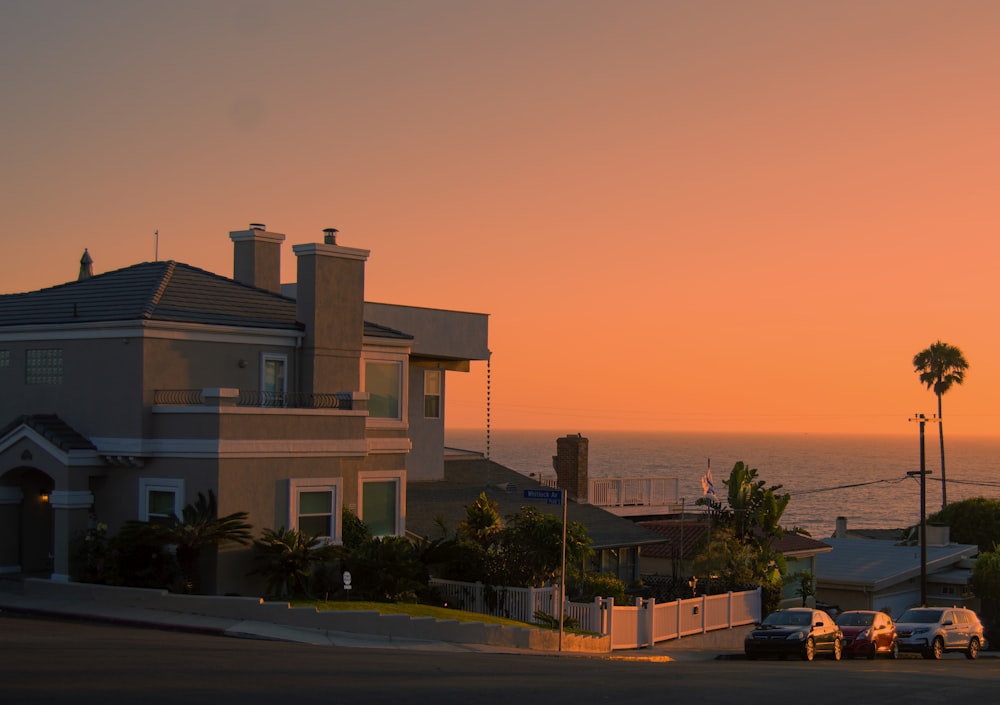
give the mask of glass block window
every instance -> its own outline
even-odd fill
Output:
[[[0,368],[5,368],[10,366],[10,350],[0,350]]]
[[[25,370],[25,380],[26,384],[54,385],[61,384],[63,380],[63,349],[30,349],[26,351]]]

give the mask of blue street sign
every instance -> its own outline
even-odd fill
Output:
[[[537,500],[544,500],[549,504],[561,504],[562,490],[558,489],[525,489],[523,498]]]

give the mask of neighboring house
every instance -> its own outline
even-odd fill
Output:
[[[466,519],[466,509],[483,493],[496,504],[501,518],[518,513],[527,505],[541,512],[562,516],[562,506],[526,498],[524,491],[544,489],[538,481],[476,454],[464,452],[446,458],[443,479],[436,481],[413,482],[408,488],[410,516],[407,526],[408,532],[423,538],[435,539],[453,535],[461,522]],[[593,505],[575,502],[571,499],[567,505],[567,520],[578,522],[584,526],[595,550],[594,562],[587,569],[617,576],[628,586],[640,578],[639,557],[640,548],[659,541],[659,537],[634,523]]]
[[[442,477],[446,371],[468,369],[469,361],[488,359],[487,315],[364,303],[364,273],[369,251],[338,245],[331,229],[322,243],[294,245],[298,273],[294,298],[280,294],[280,248],[285,236],[256,225],[229,234],[235,248],[233,280],[177,262],[147,262],[93,277],[87,252],[77,281],[33,292],[0,296],[0,494],[0,572],[50,573],[54,580],[69,580],[73,541],[99,521],[113,532],[129,519],[152,520],[178,513],[200,493],[215,492],[220,515],[246,510],[255,529],[292,527],[341,541],[341,508],[351,508],[378,535],[403,535],[407,522],[406,484],[410,476],[428,479]],[[204,589],[217,593],[255,590],[245,574],[253,567],[250,550],[228,544],[211,557]]]
[[[818,557],[816,577],[817,600],[842,610],[859,609],[885,611],[896,618],[910,607],[919,605],[921,593],[920,579],[921,573],[920,545],[916,540],[903,542],[875,539],[834,537],[823,540],[834,548],[831,552]],[[930,605],[953,605],[975,607],[976,602],[970,587],[972,562],[978,551],[978,546],[950,543],[940,530],[934,538],[928,531],[928,544],[926,548],[927,600]]]
[[[642,555],[643,577],[652,583],[663,577],[668,577],[674,581],[697,578],[702,589],[708,589],[711,583],[711,576],[697,575],[693,566],[696,557],[709,538],[710,522],[706,515],[696,517],[674,518],[640,522],[640,525],[653,531],[665,539],[661,543],[643,548]],[[828,544],[796,533],[787,532],[774,542],[774,548],[784,556],[786,563],[785,576],[789,579],[783,587],[781,603],[783,607],[802,606],[799,575],[807,572],[815,577],[817,555],[833,550]],[[810,598],[807,602],[811,604],[815,601]]]

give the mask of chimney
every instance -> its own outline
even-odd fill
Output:
[[[78,276],[78,281],[82,281],[91,278],[93,275],[93,261],[86,247],[80,261],[80,268]]]
[[[839,515],[836,519],[835,530],[833,538],[847,538],[847,518]]]
[[[579,503],[588,503],[589,484],[588,471],[588,460],[589,440],[580,434],[557,438],[557,455],[553,457],[553,464],[557,477],[557,487],[566,490],[568,495]]]
[[[280,247],[285,238],[284,234],[267,232],[265,224],[251,223],[249,229],[241,231],[231,231],[229,235],[234,244],[234,280],[247,285],[268,290],[277,293],[281,293],[280,276]]]
[[[325,243],[294,245],[293,250],[297,258],[297,319],[306,326],[302,352],[302,392],[331,393],[361,390],[361,355],[364,330],[364,285],[365,263],[371,251],[337,245],[325,238]]]

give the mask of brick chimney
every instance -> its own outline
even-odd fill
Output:
[[[356,391],[361,389],[361,357],[364,329],[364,285],[365,263],[371,251],[337,245],[328,232],[324,243],[294,245],[292,249],[297,257],[297,317],[306,327],[301,359],[301,382],[303,391],[321,393]]]
[[[241,231],[230,231],[230,237],[234,244],[234,280],[247,285],[268,290],[277,293],[281,293],[280,276],[280,247],[285,238],[284,234],[267,232],[265,224],[251,223],[249,229]]]
[[[557,455],[553,457],[553,464],[557,477],[557,487],[566,490],[569,497],[580,503],[588,503],[588,460],[589,440],[580,434],[557,438]]]

